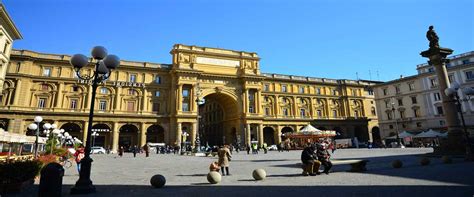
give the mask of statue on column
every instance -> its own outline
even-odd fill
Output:
[[[434,30],[434,27],[433,26],[429,26],[429,30],[427,31],[426,36],[430,43],[429,42],[429,47],[432,48],[439,48],[439,38]]]

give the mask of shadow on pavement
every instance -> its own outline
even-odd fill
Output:
[[[97,192],[92,194],[84,195],[74,195],[77,196],[160,196],[224,196],[228,197],[237,196],[325,196],[331,197],[340,196],[359,196],[363,197],[372,196],[431,196],[471,196],[474,192],[473,187],[451,186],[264,186],[260,185],[250,186],[236,186],[203,184],[196,186],[166,186],[162,188],[154,188],[150,186],[142,185],[96,185]],[[9,196],[37,196],[37,185],[29,191]],[[63,188],[63,196],[70,196],[69,191],[72,185],[65,185]]]

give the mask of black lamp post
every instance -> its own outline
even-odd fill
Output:
[[[465,160],[472,161],[474,156],[471,149],[471,145],[469,135],[465,122],[462,110],[462,106],[461,101],[467,101],[470,99],[461,99],[457,93],[460,88],[460,86],[457,82],[453,82],[452,84],[451,82],[451,87],[445,89],[445,95],[449,97],[453,97],[455,103],[457,107],[457,110],[460,116],[465,136],[466,144],[466,156]],[[474,90],[471,88],[466,88],[462,91],[468,96],[468,98],[472,95],[474,95]]]
[[[397,143],[400,148],[401,142],[401,140],[399,136],[399,132],[398,123],[396,118],[395,107],[395,103],[393,99],[391,105],[392,105],[392,109],[393,119],[395,120],[396,132]]]
[[[88,58],[84,55],[80,54],[76,54],[70,59],[70,64],[73,65],[77,75],[81,79],[90,82],[92,86],[92,98],[90,106],[89,121],[87,132],[86,144],[85,149],[85,155],[81,162],[81,169],[79,175],[79,179],[71,190],[71,194],[80,194],[93,193],[96,189],[92,182],[90,178],[92,160],[90,156],[92,142],[91,138],[92,134],[92,130],[94,110],[96,92],[98,85],[106,80],[110,77],[110,70],[114,69],[118,67],[120,63],[119,57],[112,55],[107,55],[107,51],[104,47],[100,46],[95,46],[92,50],[91,54],[93,58],[90,63]],[[81,75],[80,70],[85,66],[89,65],[94,63],[95,69],[92,75]]]

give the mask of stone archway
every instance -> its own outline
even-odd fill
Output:
[[[368,141],[368,134],[366,130],[367,129],[365,129],[361,126],[355,126],[354,129],[354,136],[358,138],[358,140],[364,142]]]
[[[236,131],[235,125],[239,125],[240,121],[239,117],[237,101],[233,96],[223,92],[217,93],[211,93],[205,96],[204,97],[205,104],[199,105],[199,115],[201,116],[200,123],[200,133],[202,137],[201,141],[205,144],[207,144],[211,146],[216,145],[228,144],[234,142],[237,134],[232,132]]]
[[[281,137],[282,141],[286,140],[288,138],[284,135],[286,135],[286,133],[290,133],[294,132],[293,128],[287,126],[283,128],[282,128],[281,132],[282,136]]]
[[[96,132],[97,136],[91,136],[92,141],[94,145],[94,146],[98,146],[111,149],[112,141],[111,136],[112,138],[111,130],[110,126],[106,124],[102,123],[99,123],[92,126],[92,133]]]
[[[120,126],[119,133],[120,133],[119,138],[119,146],[123,147],[125,150],[129,150],[132,147],[136,145],[137,146],[139,146],[138,141],[138,131],[139,131],[138,127],[132,124],[126,124],[121,127]]]
[[[381,143],[381,139],[380,130],[378,126],[375,126],[371,129],[372,139],[374,143]]]
[[[337,132],[336,133],[335,139],[341,139],[346,137],[346,135],[342,129],[340,128],[342,127],[334,127],[333,130]]]
[[[146,138],[146,142],[157,143],[164,143],[164,128],[161,126],[157,124],[154,124],[147,128]]]
[[[71,123],[66,123],[62,125],[60,129],[64,129],[64,131],[69,133],[72,137],[76,137],[76,138],[81,140],[82,142],[83,140],[83,135],[81,126],[77,125],[79,124],[69,122]]]
[[[275,132],[273,128],[271,127],[264,127],[263,132],[264,137],[264,141],[267,145],[271,146],[270,145],[276,144],[275,141],[274,134]]]

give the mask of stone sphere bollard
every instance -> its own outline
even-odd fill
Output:
[[[394,160],[392,163],[392,167],[395,168],[400,168],[404,165],[403,164],[401,160]]]
[[[448,164],[452,163],[452,160],[450,156],[443,156],[441,159],[444,164]]]
[[[257,169],[253,171],[252,175],[255,180],[262,180],[266,178],[266,173],[264,169]]]
[[[154,187],[156,188],[160,188],[164,186],[166,182],[166,180],[164,176],[159,174],[152,176],[150,180],[150,184]]]
[[[430,159],[426,157],[424,157],[420,160],[420,164],[423,166],[429,165],[430,163]]]
[[[221,182],[222,177],[221,174],[215,171],[211,171],[213,172],[209,172],[207,176],[207,178],[208,182],[212,184],[216,184],[220,182]]]

